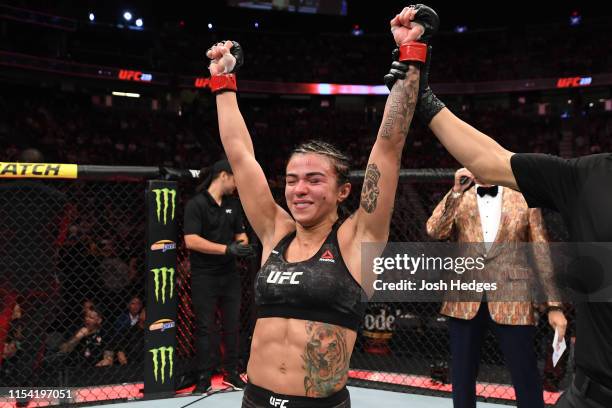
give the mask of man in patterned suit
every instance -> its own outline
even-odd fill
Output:
[[[529,262],[517,258],[515,252],[510,253],[512,244],[524,242],[547,243],[547,238],[540,209],[529,209],[522,195],[510,189],[499,186],[483,185],[466,169],[459,169],[455,174],[455,184],[435,209],[427,224],[428,235],[436,239],[467,243],[482,242],[485,267],[476,277],[483,281],[482,277],[503,282],[500,286],[506,289],[504,294],[482,292],[472,301],[445,301],[440,312],[449,317],[449,325],[452,361],[453,408],[476,408],[476,383],[482,343],[487,327],[492,326],[500,345],[516,392],[518,407],[544,408],[542,382],[537,366],[533,340],[535,332],[534,309],[533,303],[528,300],[532,287],[531,278],[537,277],[547,299],[548,319],[552,327],[559,330],[560,338],[564,336],[567,323],[561,307],[558,294],[553,284],[552,267],[549,253],[542,244],[533,246],[533,253],[537,271],[530,270]],[[476,188],[469,190],[475,184]]]

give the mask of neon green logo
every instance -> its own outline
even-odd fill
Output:
[[[155,382],[158,382],[158,376],[161,380],[162,384],[165,383],[165,376],[166,360],[168,360],[169,369],[168,378],[172,378],[173,372],[173,363],[174,347],[160,347],[158,348],[148,350],[152,355],[153,366]],[[159,373],[157,372],[159,367]]]
[[[166,287],[169,286],[169,299],[173,299],[174,281],[174,275],[175,271],[174,268],[161,267],[161,268],[150,269],[154,276],[155,296],[156,302],[158,302],[161,294],[162,303],[165,303],[166,299]],[[161,286],[160,283],[160,276],[161,278]]]
[[[176,190],[172,189],[165,188],[161,189],[154,189],[152,190],[155,195],[156,209],[156,213],[158,222],[162,222],[163,217],[163,224],[166,225],[168,220],[168,215],[170,215],[170,219],[174,221],[175,213]]]

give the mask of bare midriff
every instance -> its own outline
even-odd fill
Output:
[[[313,321],[272,317],[273,318],[259,318],[256,323],[247,370],[249,381],[255,385],[280,394],[321,398],[332,395],[343,388],[347,381],[350,358],[356,339],[356,332],[341,326]]]

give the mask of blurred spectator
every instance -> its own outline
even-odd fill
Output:
[[[110,340],[108,331],[103,328],[103,319],[99,312],[95,309],[89,309],[84,316],[83,326],[66,342],[60,346],[60,351],[64,353],[68,353],[71,358],[69,358],[71,365],[103,367],[113,365],[114,354],[110,346]]]
[[[130,326],[116,336],[117,344],[115,350],[117,354],[117,361],[120,365],[124,365],[134,363],[140,363],[143,361],[144,339],[144,333],[146,317],[146,312],[143,307],[138,314],[136,324]]]
[[[101,304],[104,305],[104,312],[110,316],[117,316],[120,312],[121,306],[131,289],[136,274],[136,264],[132,262],[128,265],[127,263],[117,256],[114,239],[106,238],[100,241],[98,249],[99,249],[100,262],[97,270],[99,279],[102,284],[100,296]]]
[[[138,324],[142,309],[143,309],[143,305],[142,301],[139,296],[133,296],[130,300],[127,305],[127,310],[118,317],[115,323],[115,331],[119,334]]]

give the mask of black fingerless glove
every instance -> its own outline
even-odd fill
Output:
[[[427,86],[424,91],[420,95],[415,110],[415,114],[424,125],[429,125],[432,120],[445,106],[443,102],[438,99],[429,86]]]
[[[241,258],[255,255],[254,248],[250,245],[242,244],[242,240],[233,242],[226,246],[225,254],[230,255]]]

